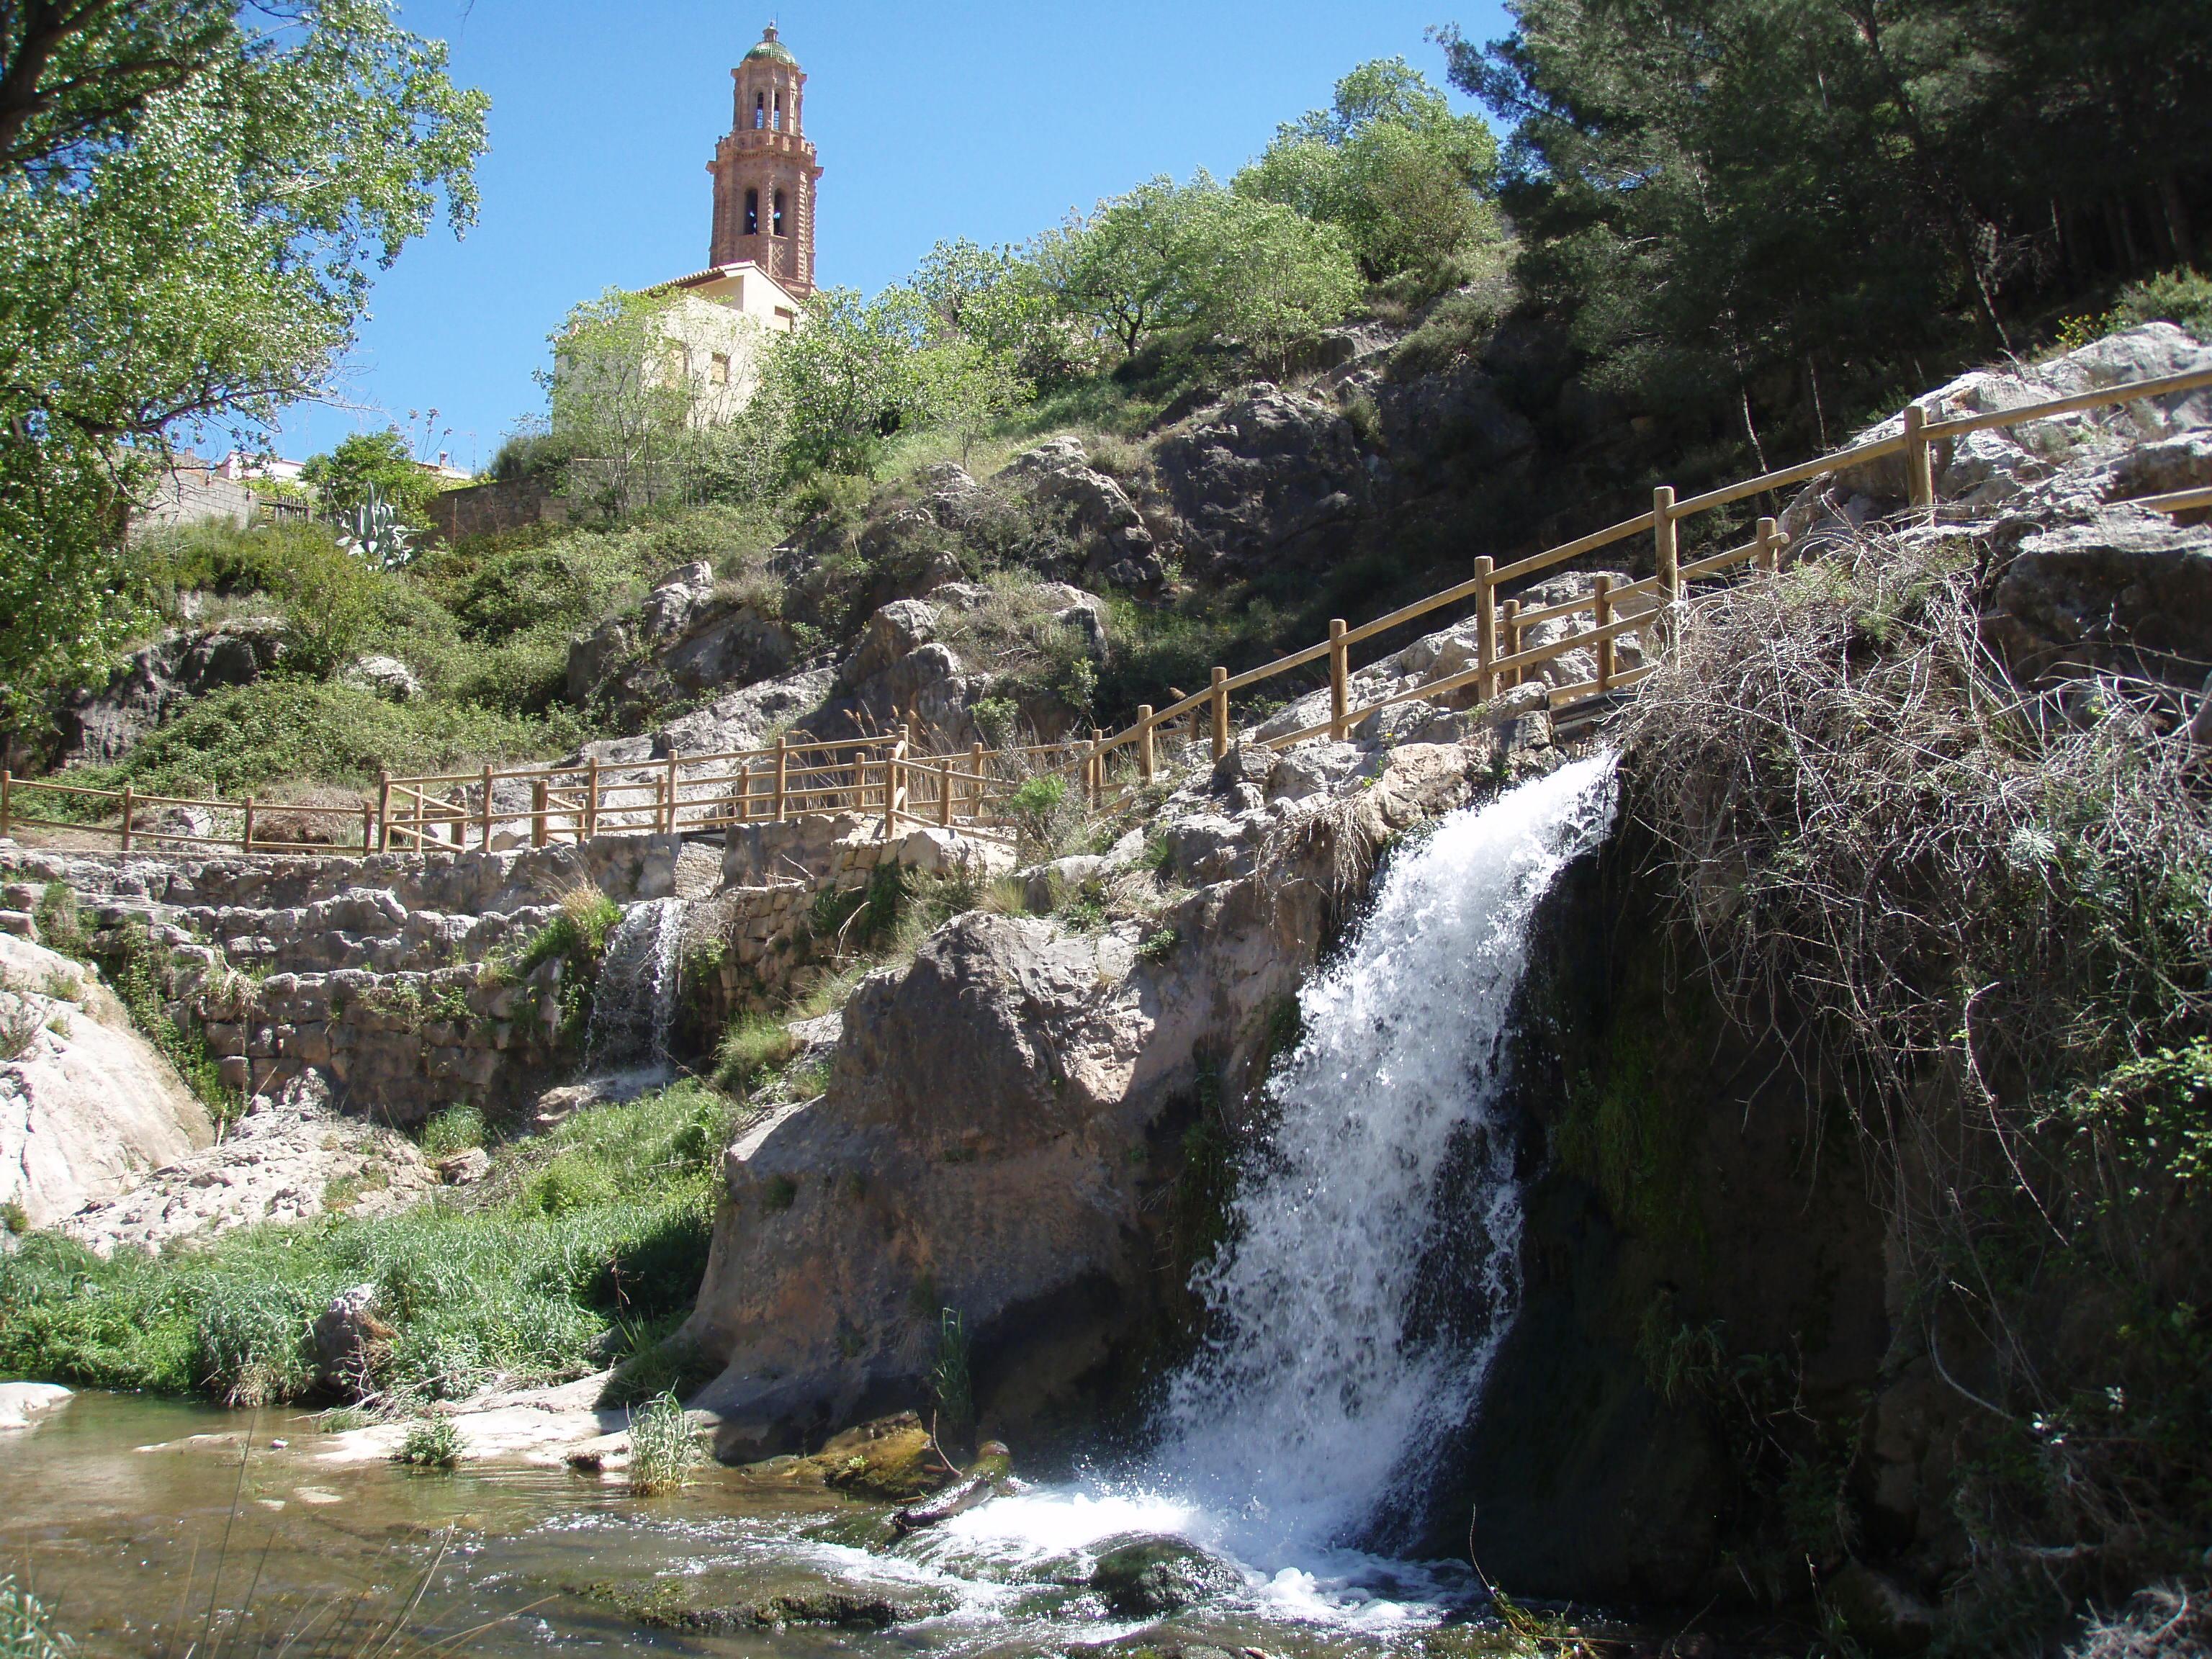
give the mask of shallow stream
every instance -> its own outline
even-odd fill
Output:
[[[735,1655],[1033,1655],[1151,1632],[1150,1638],[1311,1656],[1363,1652],[1480,1611],[1469,1576],[1345,1554],[1271,1574],[1247,1569],[1244,1586],[1166,1619],[1118,1617],[1084,1585],[1098,1542],[1121,1534],[1198,1530],[1189,1510],[1162,1499],[1073,1486],[1041,1487],[894,1546],[878,1505],[758,1484],[737,1471],[705,1466],[687,1490],[638,1499],[619,1481],[554,1469],[476,1463],[447,1473],[323,1460],[331,1443],[311,1418],[89,1393],[0,1448],[6,1455],[0,1569],[27,1582],[89,1654],[276,1651],[291,1636],[297,1652],[363,1651],[396,1620],[405,1627],[397,1653],[468,1634],[455,1650],[485,1655],[531,1654],[555,1645]],[[751,1625],[724,1633],[652,1628],[630,1611],[674,1582],[691,1605],[755,1607],[781,1595],[805,1611],[844,1610],[847,1624]]]

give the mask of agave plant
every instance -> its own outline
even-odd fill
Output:
[[[385,569],[394,569],[404,565],[412,558],[411,530],[400,520],[397,509],[371,484],[362,504],[342,517],[339,540],[348,550]]]

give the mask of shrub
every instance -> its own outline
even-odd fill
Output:
[[[2212,341],[2212,278],[2186,268],[2166,272],[2122,289],[2110,321],[2112,326],[2125,327],[2158,320],[2172,322],[2202,341]]]
[[[744,1093],[788,1063],[798,1045],[782,1020],[757,1014],[740,1017],[726,1030],[717,1047],[714,1079],[720,1085]]]
[[[65,883],[53,880],[45,885],[34,915],[40,940],[46,947],[64,956],[82,957],[86,945],[74,890]]]
[[[422,1132],[421,1145],[425,1156],[435,1161],[484,1145],[486,1125],[482,1109],[465,1102],[447,1108],[430,1119]]]
[[[672,1390],[657,1395],[631,1414],[629,1430],[631,1446],[629,1488],[634,1496],[645,1496],[687,1486],[698,1454],[683,1406]]]
[[[392,1455],[394,1462],[416,1468],[451,1469],[459,1462],[465,1449],[460,1432],[450,1417],[429,1415],[411,1423],[398,1449]]]
[[[37,1599],[11,1577],[0,1577],[0,1659],[70,1659],[76,1650],[75,1644],[58,1632],[50,1615]]]

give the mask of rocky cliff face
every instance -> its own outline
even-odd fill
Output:
[[[90,1202],[118,1194],[148,1170],[168,1164],[213,1139],[209,1115],[159,1053],[134,1030],[126,1012],[94,970],[24,939],[0,933],[0,1205],[15,1206],[22,1225],[44,1228]]]
[[[1097,1434],[1101,1417],[1133,1389],[1170,1341],[1194,1250],[1174,1233],[1193,1176],[1187,1136],[1241,1121],[1282,1033],[1281,1012],[1364,884],[1375,848],[1395,833],[1548,754],[1543,731],[1509,722],[1468,742],[1346,753],[1327,782],[1310,765],[1242,750],[1153,811],[1168,881],[1202,883],[1180,890],[1137,864],[1146,837],[1133,835],[1108,858],[1062,860],[1061,881],[1135,880],[1155,895],[1149,916],[1091,931],[1049,919],[969,912],[930,938],[910,966],[873,975],[851,998],[826,1092],[757,1125],[732,1146],[711,1261],[688,1334],[722,1370],[699,1401],[723,1415],[723,1455],[746,1457],[802,1443],[872,1411],[922,1405],[941,1310],[957,1312],[972,1342],[975,1396],[983,1431],[1063,1443]]]

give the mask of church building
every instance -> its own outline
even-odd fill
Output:
[[[734,70],[732,129],[719,141],[707,169],[713,177],[713,211],[707,267],[649,290],[675,300],[659,325],[672,344],[666,370],[690,380],[695,422],[703,425],[730,418],[742,410],[758,385],[760,354],[768,334],[796,329],[814,288],[817,185],[823,171],[804,130],[805,73],[772,23]]]

